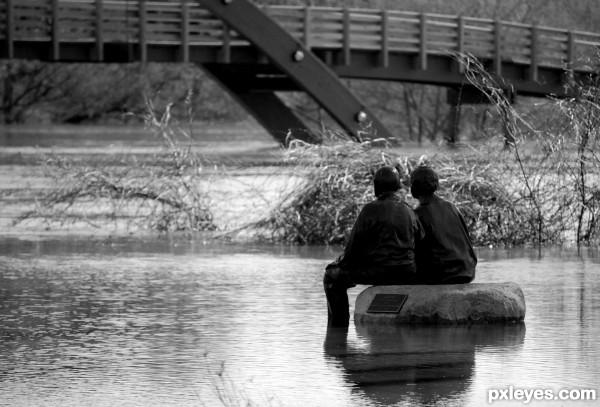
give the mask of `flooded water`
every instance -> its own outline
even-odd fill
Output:
[[[141,205],[131,205],[128,211],[123,211],[115,217],[115,204],[119,207],[119,202],[98,198],[89,202],[82,198],[68,208],[70,219],[39,215],[60,213],[63,209],[60,205],[49,208],[42,203],[50,191],[66,187],[59,182],[63,175],[54,165],[43,165],[46,159],[56,154],[84,173],[90,170],[127,166],[131,169],[141,169],[143,162],[150,163],[156,161],[159,154],[169,151],[164,139],[140,125],[122,126],[91,126],[57,125],[48,127],[21,125],[0,127],[0,231],[17,228],[19,232],[32,233],[46,230],[67,229],[76,233],[101,233],[128,232],[146,228],[148,222],[138,218],[144,211]],[[201,196],[206,196],[206,204],[213,215],[216,226],[221,230],[231,230],[260,219],[294,188],[303,182],[302,175],[281,167],[282,151],[277,141],[256,125],[240,123],[223,125],[201,126],[184,130],[188,138],[177,132],[178,146],[188,148],[203,159],[202,176],[197,186]],[[15,225],[14,221],[30,211],[36,213]]]
[[[527,313],[524,324],[504,326],[442,327],[381,327],[351,324],[348,330],[327,330],[325,301],[321,281],[324,266],[338,253],[335,248],[244,245],[208,242],[202,239],[180,240],[158,237],[103,239],[78,236],[46,237],[5,236],[0,238],[0,404],[8,406],[213,406],[225,405],[292,406],[486,406],[490,389],[520,388],[533,389],[600,389],[600,256],[597,249],[477,249],[480,260],[476,282],[516,281],[526,295]],[[532,401],[530,405],[598,405],[599,401],[551,401]],[[350,290],[351,304],[364,285]],[[497,402],[492,405],[517,405],[524,402]]]
[[[348,330],[327,330],[326,301],[321,283],[324,266],[338,254],[338,248],[270,246],[216,242],[198,236],[188,239],[126,233],[117,237],[109,230],[92,229],[87,225],[43,232],[44,224],[11,225],[12,219],[35,203],[34,195],[49,186],[45,168],[36,164],[37,154],[55,151],[82,159],[114,154],[151,155],[163,147],[141,129],[64,127],[50,130],[36,126],[0,129],[0,406],[126,406],[479,406],[488,404],[490,391],[514,389],[570,390],[593,389],[600,393],[600,255],[597,248],[527,249],[478,249],[479,262],[476,282],[516,281],[526,294],[527,312],[525,323],[505,326],[439,327],[382,327],[351,324]],[[192,145],[200,152],[219,159],[268,162],[281,159],[278,145],[262,130],[229,127],[221,129],[197,129]],[[255,168],[215,185],[233,185],[236,190],[259,190],[261,201],[242,200],[253,209],[225,200],[227,189],[210,190],[217,197],[216,218],[228,220],[219,227],[236,226],[235,212],[245,220],[278,199],[262,193],[262,184],[275,185],[282,180]],[[533,400],[530,405],[599,405],[600,401]],[[365,286],[350,289],[351,309],[357,295]],[[524,402],[499,400],[492,405],[517,405]]]

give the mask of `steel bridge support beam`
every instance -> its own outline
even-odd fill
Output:
[[[243,105],[270,134],[283,145],[287,146],[292,139],[297,139],[312,143],[319,141],[311,136],[312,132],[304,124],[277,96],[274,92],[236,92],[235,97],[239,103]]]
[[[310,131],[305,125],[281,100],[272,90],[264,89],[252,89],[253,82],[250,77],[246,77],[228,69],[224,64],[202,64],[203,68],[229,92],[239,104],[243,106],[271,135],[283,145],[288,145],[290,138],[311,142],[317,141],[312,136]]]
[[[201,4],[213,14],[250,41],[266,55],[280,70],[286,74],[302,89],[307,93],[337,121],[341,127],[355,138],[360,139],[361,125],[370,124],[377,137],[392,138],[392,134],[381,123],[347,88],[334,72],[325,65],[322,61],[300,42],[248,0],[202,0]]]

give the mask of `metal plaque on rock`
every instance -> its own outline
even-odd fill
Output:
[[[368,308],[367,313],[398,313],[402,307],[408,296],[407,294],[376,294],[374,298]]]

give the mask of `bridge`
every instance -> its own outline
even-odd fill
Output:
[[[600,34],[494,20],[447,15],[384,10],[312,7],[271,6],[260,7],[247,0],[162,0],[0,0],[0,59],[34,59],[59,62],[181,62],[198,64],[224,87],[278,140],[285,143],[288,132],[301,139],[310,139],[310,131],[303,121],[281,101],[276,92],[303,91],[312,97],[345,130],[358,138],[362,127],[368,123],[380,138],[392,136],[378,118],[345,85],[344,78],[413,82],[447,87],[453,103],[470,103],[479,97],[475,88],[465,83],[464,67],[457,61],[456,54],[468,54],[478,59],[494,77],[500,79],[514,95],[566,97],[564,85],[569,76],[583,77],[596,69],[584,60],[596,57],[600,44]]]

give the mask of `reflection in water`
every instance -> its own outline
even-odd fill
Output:
[[[324,345],[326,357],[339,361],[345,380],[354,385],[371,401],[385,405],[429,405],[437,403],[444,405],[463,405],[465,396],[470,386],[475,369],[475,350],[487,347],[501,348],[522,345],[525,337],[525,323],[505,325],[460,326],[399,326],[364,324],[356,324],[358,343],[354,344],[348,342],[348,328],[328,328]]]
[[[487,390],[493,387],[596,388],[600,382],[600,272],[598,250],[575,251],[479,250],[478,282],[516,281],[522,286],[527,304],[526,326],[406,327],[351,325],[348,331],[327,331],[326,304],[322,288],[323,268],[337,252],[336,248],[245,245],[210,243],[200,238],[193,240],[141,238],[95,240],[67,236],[54,239],[0,238],[0,406],[219,406],[218,388],[227,388],[236,404],[300,406],[355,407],[394,405],[482,406],[487,403]],[[349,290],[351,307],[364,285]],[[559,405],[585,405],[576,402]]]

